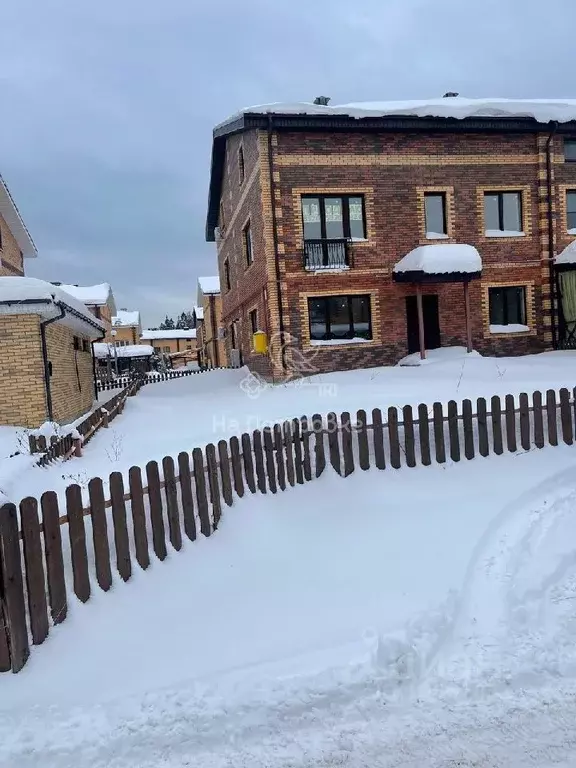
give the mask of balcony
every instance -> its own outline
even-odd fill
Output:
[[[350,265],[349,240],[345,238],[339,239],[313,239],[304,241],[304,266],[306,270],[332,270],[347,269]]]

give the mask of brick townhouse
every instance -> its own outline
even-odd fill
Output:
[[[198,363],[204,367],[226,367],[228,363],[227,350],[224,339],[224,325],[222,319],[222,301],[219,276],[215,276],[199,277],[197,289],[197,299],[198,305],[195,309],[195,317],[196,323]]]
[[[75,284],[65,284],[57,282],[53,284],[60,287],[67,293],[73,296],[84,304],[93,315],[103,323],[107,335],[109,335],[112,328],[112,319],[116,314],[116,309],[115,302],[111,286],[107,283],[103,283],[90,286],[79,286]]]
[[[115,313],[111,319],[111,329],[107,331],[105,342],[114,343],[119,346],[134,345],[139,344],[142,330],[140,312],[137,310],[129,310],[122,308]]]
[[[284,379],[294,367],[307,373],[396,363],[409,353],[445,346],[470,346],[487,355],[522,354],[576,346],[576,265],[565,250],[576,237],[576,101],[471,100],[451,95],[430,101],[360,104],[330,107],[324,104],[276,104],[246,109],[214,130],[206,237],[217,244],[226,343],[253,370],[273,379]],[[257,354],[252,346],[253,331],[264,330],[269,340],[268,354]],[[466,252],[475,252],[474,269],[457,260]]]

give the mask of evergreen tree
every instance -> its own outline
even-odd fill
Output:
[[[173,330],[175,329],[175,325],[174,320],[170,317],[166,316],[165,320],[160,324],[160,329],[163,330]]]

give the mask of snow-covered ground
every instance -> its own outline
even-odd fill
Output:
[[[128,400],[123,414],[116,419],[108,430],[100,430],[86,448],[82,458],[44,468],[30,468],[26,457],[19,457],[23,471],[11,460],[0,460],[0,489],[16,502],[26,495],[38,495],[48,489],[62,492],[67,485],[76,482],[84,486],[91,477],[100,476],[105,479],[113,471],[127,471],[131,465],[140,465],[227,437],[297,416],[357,410],[433,402],[511,394],[565,387],[572,389],[576,383],[576,352],[553,352],[534,356],[507,358],[487,358],[453,349],[436,350],[427,366],[421,367],[382,367],[313,376],[291,384],[270,386],[250,378],[246,369],[213,371],[144,387],[137,396]],[[12,428],[0,428],[0,457],[5,457],[17,449],[19,431]],[[106,399],[115,393],[101,393]]]
[[[560,447],[413,470],[359,472],[344,480],[329,471],[321,479],[274,496],[248,496],[226,511],[220,529],[209,539],[190,544],[125,585],[116,581],[110,594],[96,593],[85,606],[72,600],[69,619],[54,631],[18,676],[0,675],[0,764],[17,768],[136,768],[199,766],[206,768],[290,768],[320,766],[475,767],[574,766],[576,762],[576,558],[576,448]]]

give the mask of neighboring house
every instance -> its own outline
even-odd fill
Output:
[[[555,268],[553,258],[576,238],[576,101],[471,100],[449,95],[432,101],[359,104],[330,107],[319,104],[274,104],[246,109],[214,129],[206,239],[217,243],[223,318],[228,349],[236,346],[248,367],[270,378],[286,378],[294,368],[307,373],[395,363],[409,353],[449,345],[472,346],[486,355],[521,354],[556,348],[576,348],[576,263]],[[251,340],[255,329],[266,332],[270,346],[267,354],[255,354]]]
[[[116,309],[114,299],[110,285],[108,283],[104,283],[91,286],[82,286],[59,283],[53,283],[86,305],[95,317],[103,322],[107,335],[109,334],[112,326],[112,318],[116,313]]]
[[[0,424],[36,428],[48,420],[67,424],[91,409],[94,398],[94,381],[92,341],[103,338],[104,326],[82,303],[58,287],[38,279],[21,277],[0,277],[0,413]]]
[[[24,276],[24,258],[33,258],[37,256],[37,250],[29,232],[25,225],[13,199],[4,181],[0,175],[0,276]]]
[[[120,346],[139,344],[142,329],[140,315],[140,311],[131,311],[124,309],[119,309],[112,318],[112,328],[106,337],[106,342],[113,342]]]
[[[196,337],[197,333],[195,329],[189,330],[176,329],[174,330],[154,330],[148,329],[142,331],[141,340],[145,343],[150,343],[153,347],[156,354],[169,355],[174,363],[186,364],[197,360],[196,347]]]
[[[153,369],[152,363],[154,354],[154,350],[152,346],[146,344],[126,345],[119,345],[104,342],[94,344],[94,354],[98,364],[98,373],[107,378],[112,372],[125,375],[135,372],[147,372]]]
[[[224,338],[225,333],[222,318],[222,301],[220,293],[220,279],[216,276],[198,278],[197,301],[202,313],[202,330],[198,345],[199,365],[207,367],[224,367],[228,366],[227,351]]]

